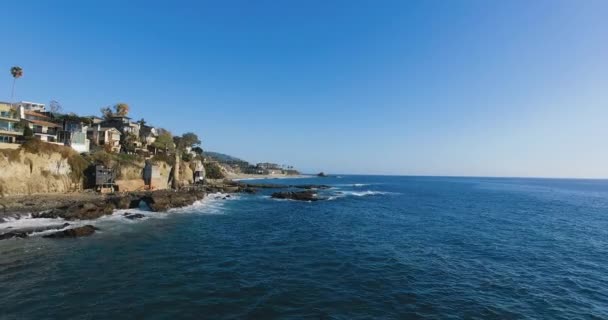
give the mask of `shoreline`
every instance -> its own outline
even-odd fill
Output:
[[[108,194],[101,194],[88,191],[69,193],[63,193],[9,196],[0,198],[0,240],[15,238],[27,238],[30,234],[50,230],[58,230],[62,232],[73,230],[78,221],[93,221],[103,217],[112,215],[118,210],[140,209],[146,207],[145,211],[158,212],[167,212],[171,209],[187,207],[214,194],[224,194],[223,199],[230,198],[230,194],[241,193],[255,194],[259,189],[273,189],[296,188],[304,189],[325,188],[327,186],[309,185],[286,185],[266,183],[254,183],[250,184],[236,180],[227,180],[209,181],[207,185],[177,190],[168,189],[164,190],[129,192]],[[53,220],[54,225],[37,228],[14,228],[8,224],[1,226],[5,223],[24,218]],[[126,211],[124,215],[129,219],[138,219],[144,217],[144,215]],[[253,177],[246,177],[253,179],[265,179],[257,175]],[[86,230],[87,235],[93,233],[95,229]],[[56,219],[60,219],[63,224],[57,225]],[[302,178],[307,176],[291,176],[283,178],[297,177]],[[288,194],[299,194],[292,192]]]
[[[302,174],[298,175],[283,175],[285,174],[278,175],[274,175],[270,174],[266,175],[260,174],[238,174],[230,173],[232,174],[227,174],[226,179],[234,181],[258,180],[267,179],[292,179],[310,178],[314,176],[310,175],[306,175]]]

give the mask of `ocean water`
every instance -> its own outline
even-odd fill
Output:
[[[608,319],[608,181],[570,180],[363,176],[337,177],[271,181],[275,183],[320,183],[332,185],[333,189],[321,192],[331,200],[319,202],[302,202],[269,199],[269,190],[255,195],[239,195],[224,199],[222,195],[213,195],[193,206],[162,214],[142,211],[147,218],[129,222],[121,212],[94,222],[102,231],[88,238],[55,240],[38,237],[0,241],[0,319],[117,319],[126,318],[159,319],[187,318],[228,319],[242,318],[257,319]],[[37,224],[43,221],[23,220],[6,222],[0,226]]]

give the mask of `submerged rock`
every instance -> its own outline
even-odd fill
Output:
[[[287,191],[283,192],[276,192],[271,195],[271,198],[282,199],[288,199],[302,201],[313,201],[326,200],[323,198],[319,198],[316,192],[312,191],[302,191],[296,192],[290,191]]]
[[[306,189],[330,189],[331,187],[327,185],[319,185],[309,184],[307,185],[292,185],[291,187],[295,188]]]
[[[43,236],[45,238],[70,238],[86,236],[92,235],[95,231],[99,229],[91,225],[85,225],[85,226],[69,229],[62,231]]]

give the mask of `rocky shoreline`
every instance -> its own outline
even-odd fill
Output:
[[[272,193],[274,198],[308,201],[323,200],[317,197],[315,190],[331,188],[324,185],[293,185],[250,183],[226,180],[207,184],[178,190],[166,190],[120,193],[104,195],[93,193],[82,193],[9,197],[0,199],[0,223],[4,222],[9,219],[19,219],[26,214],[32,218],[60,218],[66,220],[65,224],[54,225],[36,228],[27,228],[0,233],[0,240],[14,238],[24,238],[33,233],[51,230],[60,230],[68,227],[70,221],[85,220],[93,220],[106,215],[111,215],[115,210],[124,209],[133,209],[145,207],[154,212],[163,212],[173,208],[185,207],[205,198],[206,194],[219,193],[256,193],[258,189],[304,189],[298,192],[290,191]],[[91,226],[84,226],[88,228],[81,227],[59,231],[46,236],[52,238],[86,236],[94,233],[96,229]],[[136,214],[132,215],[125,214],[128,219],[142,218]]]

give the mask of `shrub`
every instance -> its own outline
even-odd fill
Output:
[[[191,154],[189,153],[183,153],[182,156],[182,160],[188,162],[190,162],[192,159],[193,158]]]
[[[213,162],[205,164],[205,166],[206,178],[211,179],[221,179],[225,178],[225,176],[221,169],[221,168],[217,163]]]
[[[153,156],[151,159],[152,163],[158,163],[163,162],[168,164],[172,166],[175,164],[175,157],[162,153],[163,154],[158,154]]]

